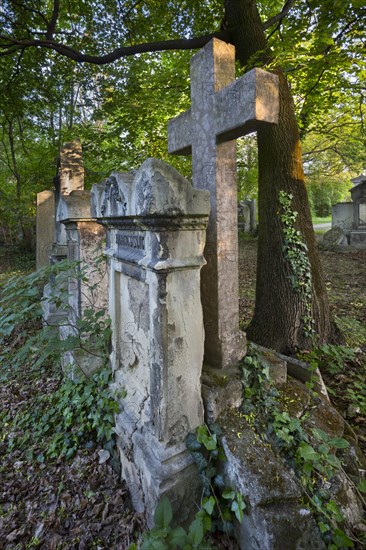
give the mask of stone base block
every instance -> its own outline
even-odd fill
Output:
[[[153,527],[154,523],[153,519],[156,506],[164,495],[169,499],[173,510],[173,518],[176,524],[185,526],[189,525],[198,509],[202,489],[197,470],[190,453],[184,444],[171,447],[167,447],[147,433],[136,432],[131,435],[120,433],[117,442],[120,454],[122,478],[125,480],[130,492],[132,503],[136,511],[144,514],[149,528]]]
[[[202,396],[204,404],[205,414],[205,419],[208,424],[213,423],[222,412],[227,409],[240,407],[243,400],[243,394],[240,370],[236,366],[229,369],[224,369],[204,368],[202,375]]]
[[[365,230],[351,231],[350,234],[350,245],[359,248],[365,248],[366,250],[366,228]]]
[[[313,518],[308,509],[296,503],[287,502],[282,504],[278,502],[274,504],[256,508],[252,511],[251,515],[245,515],[241,525],[237,526],[236,533],[239,544],[241,550],[303,550],[307,549],[316,550],[324,550],[326,547],[320,536]]]
[[[285,468],[281,458],[275,455],[269,445],[262,442],[238,412],[232,411],[219,417],[219,423],[223,430],[223,436],[222,441],[227,460],[224,464],[224,472],[228,485],[241,493],[247,505],[243,521],[236,524],[237,537],[241,550],[298,550],[308,548],[319,550],[325,547],[322,541],[316,524],[309,511],[302,504],[302,494],[301,489],[295,477]]]

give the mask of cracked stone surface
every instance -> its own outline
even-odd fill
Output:
[[[192,499],[199,487],[191,457],[184,444],[187,434],[203,423],[203,409],[200,379],[203,361],[204,341],[203,317],[200,296],[200,271],[205,262],[203,253],[209,210],[209,195],[207,191],[193,189],[190,183],[166,163],[153,159],[147,159],[138,170],[130,173],[115,173],[105,182],[94,187],[92,193],[92,210],[98,221],[107,227],[107,255],[109,259],[109,301],[113,335],[111,361],[114,373],[114,389],[126,388],[127,395],[122,400],[116,428],[122,465],[122,474],[130,489],[135,510],[146,512],[148,524],[152,525],[155,506],[163,494],[167,494],[180,518],[188,518],[192,509]]]
[[[256,130],[260,124],[275,124],[278,119],[278,98],[277,77],[258,68],[235,80],[235,50],[233,46],[214,38],[191,59],[191,109],[168,122],[168,151],[173,154],[192,155],[192,181],[195,188],[209,190],[211,207],[205,252],[207,264],[202,270],[202,281],[201,286],[205,328],[205,361],[209,366],[217,368],[230,367],[245,355],[245,335],[239,329],[238,294],[237,192],[236,175],[236,138]]]

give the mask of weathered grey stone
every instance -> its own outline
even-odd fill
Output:
[[[59,204],[63,197],[68,195],[75,190],[83,190],[84,186],[84,172],[82,156],[82,148],[79,139],[73,142],[65,143],[61,149],[58,164],[58,172],[57,176],[54,180],[55,185],[54,198],[54,231],[53,242],[50,250],[49,259],[51,265],[63,260],[67,259],[68,253],[67,237],[65,225],[58,218]],[[51,324],[58,324],[63,321],[65,321],[67,317],[65,308],[56,308],[55,303],[49,303],[49,297],[53,295],[52,281],[46,286],[44,294],[44,299],[42,303],[43,315],[45,322]]]
[[[352,199],[352,203],[339,203],[332,207],[332,228],[340,227],[345,232],[346,236],[343,240],[334,244],[349,245],[358,248],[366,248],[366,176],[362,174],[355,178],[351,179],[353,186],[350,190]]]
[[[222,441],[227,460],[224,464],[224,470],[228,486],[232,487],[241,493],[247,505],[247,510],[240,525],[236,524],[237,538],[241,549],[245,550],[302,549],[314,548],[319,549],[325,548],[315,523],[309,511],[302,505],[302,492],[299,484],[294,475],[285,468],[282,460],[274,454],[270,446],[261,441],[245,420],[238,412],[232,411],[225,413],[219,417],[219,423],[224,431]]]
[[[107,278],[105,262],[98,262],[98,268],[95,263],[103,251],[105,244],[105,229],[90,216],[90,191],[80,191],[72,191],[68,194],[61,197],[58,205],[57,220],[66,227],[67,251],[67,259],[71,262],[80,262],[80,266],[86,279],[70,277],[68,284],[68,298],[67,317],[60,325],[60,334],[62,339],[78,335],[77,323],[84,315],[85,310],[92,309],[96,311],[107,310],[108,299],[107,286]],[[65,352],[62,359],[62,366],[72,378],[78,376],[78,369],[88,375],[100,368],[104,360],[96,351],[97,347],[92,334],[84,344],[84,348]]]
[[[84,190],[84,171],[82,153],[82,148],[80,140],[77,139],[73,141],[66,143],[61,147],[60,154],[59,176],[60,178],[60,196],[67,195],[76,190]]]
[[[241,413],[234,411],[226,411],[219,419],[219,424],[223,430],[223,444],[227,459],[225,466],[225,473],[229,481],[229,486],[235,486],[241,493],[251,507],[267,505],[288,500],[295,500],[301,498],[301,490],[295,478],[288,473],[283,464],[282,460],[275,455],[270,446],[262,441],[249,426]]]
[[[205,328],[205,360],[210,366],[222,368],[236,363],[245,355],[245,335],[239,329],[238,290],[237,196],[236,187],[236,138],[254,130],[261,124],[276,123],[278,119],[278,96],[277,77],[257,68],[235,81],[235,48],[215,38],[191,58],[191,109],[170,121],[168,128],[168,151],[175,154],[192,154],[192,178],[194,187],[210,190],[211,210],[205,253],[207,265],[202,271],[202,298]]]
[[[37,194],[36,234],[36,266],[37,270],[48,265],[49,265],[49,258],[54,237],[55,225],[55,200],[53,191],[44,191]]]
[[[291,549],[325,548],[315,521],[304,504],[302,489],[291,467],[279,456],[274,452],[269,444],[262,441],[253,428],[248,424],[247,417],[236,410],[224,412],[218,419],[218,423],[223,429],[222,442],[227,459],[223,466],[228,486],[241,493],[247,505],[242,524],[236,524],[237,536],[241,548],[247,550],[279,549],[286,548]],[[324,487],[335,501],[348,521],[346,528],[359,525],[363,520],[362,502],[355,488],[362,478],[362,474],[365,470],[366,459],[357,445],[357,438],[354,432],[329,402],[322,397],[312,400],[307,389],[300,381],[289,378],[287,382],[279,387],[279,408],[295,418],[303,418],[302,428],[307,434],[310,443],[316,450],[321,443],[314,437],[313,428],[323,430],[329,438],[342,437],[348,439],[349,447],[336,453],[342,456],[342,467],[333,478],[323,480]]]
[[[270,367],[270,375],[273,381],[280,384],[286,381],[284,378],[285,374],[284,370],[286,365],[287,374],[304,383],[311,381],[314,385],[314,390],[320,392],[325,398],[329,400],[328,393],[320,372],[319,367],[315,370],[308,364],[295,358],[284,355],[259,345],[251,343],[251,346],[259,352],[261,356],[261,359],[268,363],[272,362],[272,367]]]
[[[157,501],[164,494],[168,494],[179,514],[188,516],[191,511],[192,497],[199,485],[190,455],[184,444],[185,436],[203,422],[203,410],[200,381],[203,358],[204,335],[202,309],[200,298],[200,269],[205,263],[203,252],[209,209],[209,193],[196,189],[175,170],[162,161],[148,158],[137,171],[127,174],[115,173],[102,185],[94,186],[92,193],[92,209],[99,222],[107,227],[107,254],[109,262],[109,300],[113,334],[111,360],[114,373],[113,389],[126,388],[127,396],[121,400],[121,410],[116,420],[123,475],[130,489],[135,508],[145,512],[150,526]]]
[[[346,243],[347,245],[347,240],[344,232],[341,228],[337,226],[338,227],[333,227],[323,235],[323,242],[329,245],[342,245]]]
[[[348,202],[346,203],[339,203],[332,206],[332,228],[337,227],[341,228],[346,235],[351,231],[353,227],[354,215],[354,206],[352,202]]]
[[[217,420],[218,416],[228,409],[237,408],[241,406],[243,399],[243,389],[240,370],[235,367],[224,369],[204,368],[202,375],[202,395],[205,412],[205,419],[207,424],[211,424]]]
[[[256,199],[250,200],[243,200],[239,202],[238,207],[238,225],[239,229],[245,232],[253,232],[256,228],[257,223],[256,220]]]

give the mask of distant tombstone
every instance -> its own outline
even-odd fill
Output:
[[[183,155],[192,154],[192,178],[194,188],[210,190],[211,209],[205,253],[207,265],[202,271],[202,299],[205,328],[205,360],[210,366],[222,368],[237,363],[245,354],[245,335],[239,329],[238,288],[237,198],[236,173],[236,138],[256,130],[260,125],[277,123],[279,107],[277,76],[256,68],[235,81],[235,50],[233,46],[214,38],[191,59],[191,108],[168,123],[168,149],[170,153]]]
[[[342,229],[347,236],[353,228],[354,218],[354,206],[352,202],[348,202],[346,203],[338,203],[332,206],[332,229],[337,227]]]
[[[162,495],[167,494],[179,521],[187,519],[199,486],[196,470],[185,444],[186,435],[204,422],[200,379],[203,360],[204,344],[203,318],[200,297],[200,271],[205,262],[203,254],[209,210],[209,195],[207,191],[196,190],[174,169],[162,161],[148,159],[135,173],[113,173],[106,183],[94,186],[92,192],[92,213],[107,229],[107,255],[109,259],[109,299],[113,333],[111,361],[114,373],[114,387],[118,390],[125,388],[127,395],[120,402],[121,410],[116,419],[116,430],[122,466],[122,475],[128,484],[135,509],[147,514],[148,524],[152,526],[155,507]]]
[[[77,271],[83,270],[84,278],[68,277],[68,303],[66,309],[67,315],[66,322],[60,323],[60,335],[63,340],[70,336],[78,336],[78,322],[84,315],[86,310],[91,309],[97,312],[102,310],[107,311],[107,276],[105,262],[99,260],[104,251],[105,239],[105,229],[91,217],[90,191],[72,191],[68,194],[61,197],[58,205],[57,218],[66,228],[67,259],[71,262],[78,262]],[[100,367],[104,361],[95,350],[95,343],[92,334],[80,349],[65,352],[62,358],[62,368],[66,369],[71,378],[77,377],[79,368],[84,374],[89,375]]]
[[[360,248],[366,248],[366,175],[362,174],[355,178],[351,179],[353,186],[350,190],[352,202],[342,203],[335,204],[332,208],[332,229],[339,228],[343,230],[345,237],[341,244],[346,245],[348,244]]]
[[[55,209],[57,215],[58,206],[61,198],[68,195],[73,191],[84,189],[84,173],[82,153],[82,148],[80,140],[75,141],[66,143],[61,148],[59,158],[59,163],[58,174],[55,180]],[[67,253],[66,250],[66,234],[64,225],[56,218],[55,233],[53,254],[55,261],[59,257],[65,257]]]
[[[238,207],[238,225],[239,229],[245,232],[253,232],[256,228],[257,223],[256,222],[256,199],[246,199],[239,202]]]
[[[55,208],[54,191],[43,191],[37,194],[36,228],[36,266],[37,270],[48,265],[49,265],[49,258],[51,251],[52,244],[54,240],[55,224]]]
[[[62,197],[69,195],[72,191],[84,189],[84,172],[82,154],[82,148],[80,140],[66,143],[61,147],[58,163],[58,173],[54,181],[55,185],[54,196],[54,212],[50,219],[54,218],[54,230],[53,241],[49,251],[49,261],[51,265],[66,259],[68,254],[66,230],[64,225],[57,217],[58,208]],[[52,281],[44,287],[43,315],[45,322],[56,325],[65,320],[65,311],[57,307],[51,297],[53,290]]]
[[[347,244],[347,242],[344,231],[339,227],[333,227],[323,235],[323,240],[326,244],[331,245],[338,245]]]
[[[361,174],[360,176],[351,180],[354,185],[352,189],[350,190],[352,199],[354,206],[354,227],[350,234],[350,244],[362,248],[366,248],[366,175]]]

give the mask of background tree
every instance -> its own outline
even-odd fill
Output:
[[[86,143],[86,159],[90,151],[98,162],[91,162],[91,170],[97,177],[106,167],[129,168],[130,159],[135,163],[147,154],[158,154],[165,140],[166,132],[165,121],[187,106],[189,92],[187,83],[189,50],[203,46],[214,35],[234,43],[243,71],[258,65],[279,74],[281,106],[279,126],[258,131],[259,210],[260,222],[256,312],[247,334],[255,341],[283,351],[290,351],[313,344],[303,329],[306,307],[300,294],[295,291],[291,282],[292,273],[283,251],[283,225],[279,216],[281,191],[292,195],[292,206],[299,214],[296,225],[307,248],[312,280],[311,311],[319,341],[325,341],[332,336],[327,300],[314,240],[301,156],[300,133],[295,114],[296,107],[303,137],[311,131],[314,118],[324,116],[334,108],[336,90],[357,89],[361,98],[364,61],[359,51],[364,35],[362,20],[366,10],[360,0],[329,2],[297,2],[289,0],[283,5],[276,1],[236,0],[197,2],[187,0],[183,5],[175,0],[165,3],[152,0],[122,2],[111,0],[101,3],[70,0],[66,5],[55,0],[40,11],[35,2],[20,3],[14,0],[4,0],[0,16],[3,30],[0,37],[0,55],[7,66],[10,56],[17,69],[5,86],[12,87],[25,66],[32,67],[31,51],[44,58],[32,71],[41,79],[61,63],[59,54],[73,61],[64,75],[72,97],[67,113],[58,105],[60,128],[68,128],[67,119],[76,125],[75,113],[80,106],[77,133]],[[90,68],[86,70],[84,85],[78,86],[86,62]],[[130,56],[144,52],[154,53],[131,60]],[[186,174],[187,164],[182,161],[179,167]],[[57,79],[56,87],[64,84]],[[164,92],[164,107],[160,102]]]

